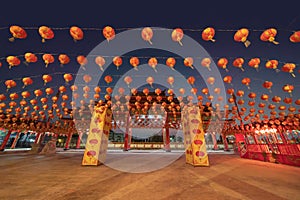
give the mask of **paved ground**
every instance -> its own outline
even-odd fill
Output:
[[[178,159],[167,166],[157,170],[145,173],[131,173],[114,169],[106,165],[96,166],[81,166],[82,152],[61,152],[54,155],[32,155],[22,152],[0,154],[0,199],[18,200],[53,199],[57,200],[64,199],[127,199],[149,199],[153,200],[160,199],[212,199],[216,200],[227,199],[262,199],[266,200],[287,199],[300,199],[300,168],[285,165],[242,159],[233,154],[209,154],[210,167],[194,167],[185,163],[185,156],[165,153],[129,153],[120,155],[121,151],[108,154],[108,162],[113,163],[124,161],[129,167],[134,164],[131,158],[141,156],[144,161],[146,157],[150,160],[146,165],[152,165],[154,160],[165,159],[178,156]],[[139,167],[147,169],[141,162]]]

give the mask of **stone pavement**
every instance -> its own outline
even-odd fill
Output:
[[[97,166],[81,166],[83,151],[76,152],[59,152],[53,155],[28,154],[24,152],[4,153],[0,154],[0,200],[22,200],[49,199],[53,200],[100,199],[149,199],[153,200],[160,199],[221,199],[256,199],[273,200],[280,199],[295,200],[300,199],[300,168],[279,164],[243,159],[234,154],[209,153],[210,167],[194,167],[185,163],[185,156],[178,152],[168,153],[158,152],[154,153],[128,152],[109,152],[107,156],[107,163],[113,163],[126,164],[126,169],[122,171],[112,167],[108,164]],[[156,170],[149,170],[149,166],[153,166],[157,161],[162,163],[168,159],[172,160],[164,166]],[[136,169],[136,166],[149,171],[144,173],[137,172],[131,173],[125,170]],[[132,159],[139,159],[146,162],[134,163]]]

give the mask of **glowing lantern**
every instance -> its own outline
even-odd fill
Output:
[[[0,94],[0,102],[3,101],[7,100],[6,99],[6,96],[4,94]]]
[[[41,37],[42,37],[42,41],[43,43],[47,40],[55,38],[54,37],[54,33],[51,28],[50,28],[46,26],[43,26],[39,27],[38,31]]]
[[[151,68],[152,66],[152,69],[156,72],[157,72],[156,67],[156,66],[158,62],[156,58],[155,57],[151,57],[148,61],[148,64]]]
[[[24,99],[20,101],[21,108],[22,107],[23,107],[27,105],[26,99],[25,101]]]
[[[287,97],[283,100],[284,102],[284,103],[288,104],[292,104],[293,101],[292,98]]]
[[[232,80],[232,77],[230,76],[225,76],[223,79],[224,82],[230,84],[231,84]]]
[[[109,94],[110,94],[114,91],[113,90],[111,87],[107,87],[109,88],[106,88],[106,92]]]
[[[44,93],[39,89],[38,89],[34,91],[35,96],[38,97],[42,95]]]
[[[192,85],[195,83],[195,78],[193,76],[189,76],[191,77],[188,77],[187,82]]]
[[[261,96],[261,100],[268,101],[269,96],[266,94],[262,94]]]
[[[87,93],[90,91],[90,87],[88,86],[84,86],[83,89],[84,92]]]
[[[181,28],[177,28],[173,30],[171,36],[173,41],[178,42],[181,46],[183,45],[181,41],[184,35],[183,30]]]
[[[167,81],[170,85],[172,88],[174,83],[175,82],[174,77],[170,76],[167,78]]]
[[[72,26],[69,31],[70,34],[74,41],[76,42],[83,39],[84,35],[84,34],[81,28],[80,28],[76,26]]]
[[[50,75],[43,75],[42,78],[44,82],[44,86],[45,85],[50,82],[52,81],[52,76]]]
[[[11,93],[9,96],[11,100],[19,99],[17,98],[19,97],[17,93]]]
[[[203,58],[201,62],[201,64],[204,68],[205,67],[210,71],[211,71],[210,66],[211,62],[210,58]]]
[[[254,106],[255,104],[255,102],[253,101],[249,101],[248,104],[250,106]]]
[[[124,82],[128,85],[126,86],[130,87],[130,83],[132,82],[132,78],[130,76],[126,76],[124,79]]]
[[[66,87],[64,86],[60,86],[59,88],[59,92],[62,93],[66,92]]]
[[[252,92],[251,91],[248,95],[248,97],[253,99],[256,98],[256,93]]]
[[[282,87],[283,91],[290,93],[291,97],[292,95],[292,93],[294,89],[294,86],[289,84],[287,84]]]
[[[115,37],[115,32],[114,28],[113,28],[110,26],[105,26],[102,31],[103,36],[106,38],[108,42],[111,40],[113,40]]]
[[[122,58],[118,56],[117,56],[113,58],[113,62],[114,64],[117,68],[117,70],[120,68],[118,67],[122,65]]]
[[[154,82],[154,78],[150,76],[148,77],[147,77],[146,81],[152,88],[153,86],[152,85]]]
[[[279,44],[279,43],[275,41],[275,37],[277,34],[277,30],[273,28],[269,28],[271,29],[268,29],[264,31],[263,32],[260,36],[260,40],[265,41],[271,42],[275,44]]]
[[[149,93],[149,89],[148,88],[144,88],[143,91],[143,92],[147,97]]]
[[[264,108],[265,106],[265,104],[264,103],[260,103],[257,105],[261,108]]]
[[[42,104],[46,104],[48,100],[48,99],[44,97],[40,99],[40,100]]]
[[[278,96],[274,96],[272,99],[272,101],[276,103],[280,103],[281,99],[282,98]]]
[[[297,66],[293,63],[286,63],[283,65],[281,70],[284,72],[288,72],[289,73],[294,77],[295,77],[295,74],[293,72],[296,67]]]
[[[25,58],[25,62],[24,62],[27,66],[28,64],[29,63],[33,63],[37,62],[37,58],[38,59],[36,55],[32,53],[25,53],[24,58]]]
[[[10,108],[16,107],[17,103],[13,101],[12,100],[9,104]]]
[[[81,55],[80,55],[78,56],[77,57],[77,61],[80,65],[80,67],[81,67],[85,70],[86,70],[85,66],[88,62],[87,58],[85,56]]]
[[[300,31],[297,31],[293,33],[289,38],[290,41],[294,43],[296,43],[300,42]]]
[[[64,54],[60,54],[58,57],[59,63],[60,61],[61,66],[68,64],[70,61],[70,59],[68,55]]]
[[[130,64],[135,68],[133,69],[138,70],[137,66],[139,65],[139,58],[137,57],[131,57],[130,60]]]
[[[192,57],[188,57],[184,59],[184,65],[193,69],[194,69],[193,64],[193,58]]]
[[[191,93],[195,95],[197,94],[198,89],[196,88],[191,88]]]
[[[152,44],[151,40],[153,36],[153,32],[151,28],[150,27],[146,27],[142,29],[141,34],[142,39],[148,42],[152,45]]]
[[[215,81],[215,78],[213,77],[208,77],[206,81],[207,81],[208,84],[213,85]]]
[[[169,57],[168,59],[167,57],[166,64],[166,65],[172,69],[173,71],[174,69],[174,67],[176,63],[176,61],[173,57]]]
[[[214,93],[219,94],[220,94],[221,90],[220,88],[214,88]]]
[[[5,81],[5,84],[7,88],[7,91],[12,88],[16,86],[17,85],[15,81],[13,80],[9,80]]]
[[[11,36],[13,37],[9,38],[9,41],[13,42],[16,39],[14,38],[21,39],[25,39],[27,37],[27,33],[22,27],[15,25],[9,27],[11,28],[9,29],[11,34],[13,35]]]
[[[9,69],[11,69],[11,67],[20,65],[21,62],[19,58],[15,56],[8,56],[6,59],[6,60],[9,65]]]
[[[131,91],[132,94],[135,95],[136,95],[138,91],[137,90],[136,88],[132,88]]]
[[[32,84],[33,82],[33,81],[30,77],[26,77],[22,79],[23,84],[24,84],[22,88],[26,88],[25,87]]]
[[[281,70],[277,69],[278,65],[278,61],[276,60],[270,60],[266,62],[265,67],[269,69],[275,69],[276,72],[279,72]]]
[[[46,67],[48,67],[48,65],[54,62],[54,58],[52,54],[43,54],[42,59],[44,60],[45,66]]]
[[[200,91],[207,96],[209,93],[209,92],[208,88],[204,88]]]
[[[244,59],[242,58],[236,58],[233,62],[233,66],[239,68],[243,71],[244,71],[243,66],[242,66],[244,63]]]
[[[250,85],[251,79],[246,77],[247,78],[243,78],[241,82],[242,82],[242,84],[246,85],[249,90],[250,90]]]
[[[185,94],[185,89],[184,88],[180,88],[179,91],[180,94],[183,95]]]
[[[85,83],[89,83],[92,79],[92,77],[90,75],[86,74],[83,76],[83,79]]]
[[[264,88],[268,89],[271,94],[271,91],[272,93],[271,88],[273,85],[273,83],[269,81],[264,81],[263,86]]]
[[[63,96],[62,94],[62,100],[64,101],[68,100],[69,96],[68,98],[68,95],[64,94]]]
[[[248,63],[249,66],[255,68],[256,70],[257,72],[258,70],[258,68],[260,63],[260,59],[258,58],[252,58]]]
[[[67,73],[63,75],[64,81],[65,79],[66,84],[70,84],[68,83],[73,80],[73,76],[71,74]]]
[[[217,66],[223,69],[227,72],[229,71],[227,68],[228,60],[225,58],[220,58],[217,63]]]
[[[243,105],[244,104],[244,100],[243,99],[239,99],[237,103],[240,105]]]
[[[244,91],[242,90],[238,90],[236,93],[237,96],[242,97],[244,96]]]
[[[54,92],[52,88],[47,88],[46,87],[45,92],[47,96],[53,94],[53,92]]]
[[[282,105],[281,105],[277,108],[280,110],[285,110],[286,108],[286,106]]]
[[[94,92],[97,94],[101,92],[101,88],[98,86],[97,85],[94,89]]]
[[[73,86],[70,86],[71,91],[73,92],[77,90],[79,88],[75,85],[71,85]]]
[[[215,38],[214,40],[213,38],[215,34],[215,32],[214,28],[210,27],[205,28],[202,32],[202,39],[206,41],[210,41],[215,42]]]
[[[108,84],[110,84],[113,80],[113,78],[109,75],[108,75],[104,77],[105,82]]]
[[[234,41],[239,42],[243,42],[246,47],[247,47],[252,43],[248,40],[247,39],[247,38],[249,34],[249,30],[245,28],[241,28],[243,29],[239,29],[234,35]]]
[[[105,64],[105,60],[102,56],[98,56],[95,58],[95,62],[99,67],[101,71],[104,71],[103,67]]]

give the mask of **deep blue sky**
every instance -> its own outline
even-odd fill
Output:
[[[278,4],[272,1],[232,1],[235,3],[223,3],[208,1],[204,3],[196,1],[182,1],[178,3],[174,1],[168,3],[160,1],[139,1],[139,3],[120,2],[106,2],[94,1],[98,3],[83,2],[79,3],[75,2],[69,3],[61,1],[24,1],[11,3],[2,3],[0,14],[0,56],[3,65],[0,69],[0,93],[5,93],[4,80],[47,73],[62,72],[66,71],[71,72],[77,71],[78,67],[73,56],[71,64],[62,68],[56,63],[46,69],[39,63],[28,66],[23,65],[9,71],[4,58],[9,55],[21,55],[27,52],[65,53],[71,55],[88,54],[96,44],[94,40],[99,36],[99,42],[104,39],[100,32],[94,31],[86,31],[84,40],[74,44],[68,34],[68,30],[55,31],[55,39],[42,44],[36,30],[27,30],[29,37],[25,40],[18,40],[13,43],[7,42],[10,35],[7,27],[11,25],[19,25],[23,27],[32,27],[36,28],[42,25],[57,28],[70,27],[74,25],[84,28],[102,28],[107,25],[117,28],[136,28],[148,26],[156,27],[173,28],[179,27],[185,29],[202,29],[210,26],[216,29],[216,43],[202,41],[200,32],[186,31],[185,33],[199,42],[213,58],[225,57],[229,59],[243,57],[247,62],[250,58],[257,57],[261,58],[263,64],[267,59],[276,59],[280,61],[279,67],[286,62],[297,63],[296,78],[292,78],[290,74],[282,72],[278,73],[267,69],[261,64],[259,73],[245,65],[247,70],[243,73],[229,65],[230,75],[234,76],[234,85],[236,89],[243,89],[247,93],[247,88],[240,84],[241,78],[246,77],[253,78],[253,91],[259,94],[269,92],[260,86],[264,80],[273,81],[274,84],[271,95],[289,96],[280,89],[285,84],[292,84],[296,87],[293,93],[295,99],[299,97],[299,83],[300,45],[289,42],[289,37],[293,31],[300,30],[300,12],[295,1],[284,1]],[[251,31],[248,39],[253,43],[246,49],[243,44],[235,42],[233,38],[234,30],[245,27]],[[276,39],[281,44],[277,45],[259,41],[260,31],[272,27],[276,28],[278,32]],[[56,81],[60,81],[63,77],[58,77]],[[48,85],[54,87],[57,82]],[[29,90],[36,89],[32,86]],[[225,75],[223,70],[221,75]]]

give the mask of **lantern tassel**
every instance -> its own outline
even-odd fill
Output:
[[[16,40],[14,39],[16,38],[12,37],[8,39],[10,42],[14,42]]]
[[[251,43],[249,40],[246,40],[244,43],[245,47],[249,47]]]
[[[178,43],[179,41],[180,46],[183,46],[182,42],[179,40]]]

